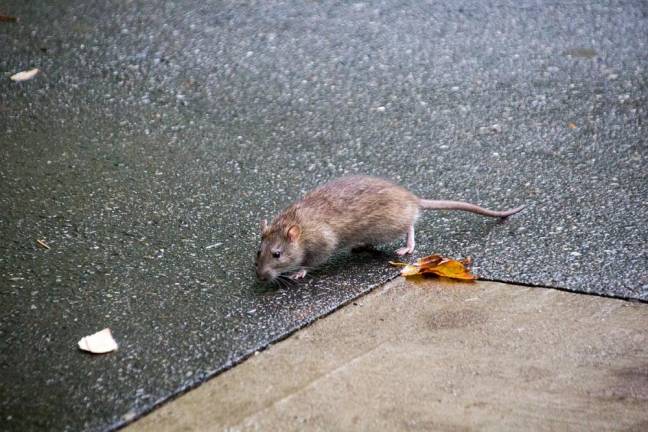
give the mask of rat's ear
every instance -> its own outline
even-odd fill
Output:
[[[263,219],[261,222],[261,231],[262,233],[266,231],[268,228],[268,224],[266,219]]]
[[[301,234],[301,228],[297,225],[293,225],[287,230],[286,235],[287,237],[290,242],[294,242],[298,240]]]

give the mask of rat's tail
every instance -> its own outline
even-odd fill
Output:
[[[458,201],[435,200],[419,199],[419,206],[424,209],[449,210],[459,210],[471,212],[485,216],[505,218],[521,211],[525,206],[523,205],[509,210],[499,211],[490,210],[476,205],[464,202]]]

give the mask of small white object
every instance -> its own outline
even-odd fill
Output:
[[[78,343],[79,348],[82,350],[98,354],[106,353],[117,350],[118,346],[111,333],[110,329],[106,328],[92,335],[83,337]]]
[[[10,79],[17,82],[22,81],[24,81],[32,79],[39,71],[39,69],[35,68],[30,70],[19,72],[11,76]]]

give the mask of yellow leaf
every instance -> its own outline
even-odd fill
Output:
[[[445,258],[439,255],[431,255],[418,259],[416,264],[423,268],[428,267],[434,266],[440,263],[440,262]]]
[[[470,265],[472,261],[470,257],[460,260],[451,259],[438,255],[431,255],[418,259],[415,264],[407,264],[400,262],[394,262],[390,261],[391,265],[403,267],[400,273],[403,276],[408,277],[418,275],[426,275],[433,274],[439,276],[455,279],[469,281],[477,279],[466,267]]]
[[[475,280],[476,278],[470,271],[466,269],[462,263],[456,260],[448,259],[443,261],[436,266],[430,268],[426,268],[423,272],[423,274],[430,273],[449,278],[465,280]]]
[[[411,265],[406,265],[401,271],[401,275],[404,276],[413,276],[419,274],[420,274],[420,267],[413,265],[409,264]]]

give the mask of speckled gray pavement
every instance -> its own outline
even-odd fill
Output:
[[[482,278],[648,300],[648,192],[646,127],[648,94],[648,5],[644,2],[441,2],[431,5],[406,1],[312,3],[264,1],[245,5],[206,1],[67,1],[29,2],[11,0],[0,3],[1,13],[19,16],[19,23],[0,22],[0,420],[6,430],[111,430],[394,276],[386,263],[396,245],[386,245],[381,253],[341,256],[294,290],[269,291],[255,285],[251,267],[258,237],[258,223],[318,183],[349,172],[388,176],[427,198],[461,199],[496,208],[527,204],[527,211],[502,224],[470,214],[425,214],[417,230],[418,252],[474,257],[474,269]],[[78,338],[110,326],[121,348],[115,353],[95,358],[75,350]],[[8,79],[13,73],[34,67],[43,71],[32,80],[16,84]]]

